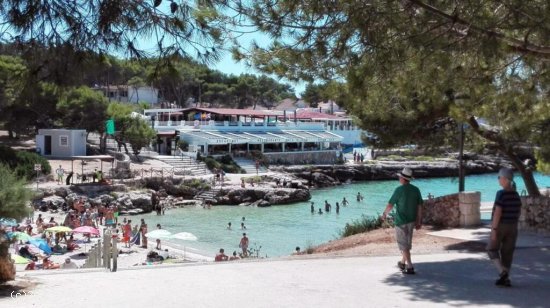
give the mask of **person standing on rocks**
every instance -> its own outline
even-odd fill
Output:
[[[498,178],[499,185],[503,188],[497,192],[492,212],[492,220],[491,224],[492,228],[490,238],[487,249],[489,257],[496,267],[499,272],[499,277],[495,283],[498,286],[511,287],[511,282],[509,278],[509,273],[511,268],[518,232],[518,222],[521,211],[521,200],[519,195],[516,190],[512,170],[507,168],[503,168],[499,171]]]
[[[412,238],[414,228],[421,229],[422,213],[422,207],[423,201],[419,188],[409,183],[413,178],[413,174],[411,168],[404,168],[401,172],[397,174],[399,178],[400,186],[396,188],[388,203],[382,216],[382,220],[386,220],[387,215],[395,205],[396,210],[394,222],[395,226],[397,244],[402,254],[402,260],[398,262],[398,266],[403,274],[416,274],[411,259]]]

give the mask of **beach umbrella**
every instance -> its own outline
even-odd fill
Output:
[[[14,262],[16,264],[27,264],[31,261],[19,255],[13,254],[11,254],[11,258]]]
[[[42,239],[37,239],[33,238],[29,240],[29,242],[30,244],[38,248],[47,254],[51,254],[52,252],[52,250],[49,246],[46,241]]]
[[[11,227],[19,225],[18,224],[16,220],[12,218],[0,218],[0,225],[5,226]]]
[[[78,227],[72,230],[73,233],[88,233],[90,234],[99,236],[99,230],[93,227],[89,226],[80,226],[82,227]]]
[[[51,232],[71,232],[72,230],[71,228],[64,226],[55,226],[47,229],[44,231]]]
[[[182,240],[193,241],[197,241],[198,239],[194,234],[187,232],[179,232],[181,233],[177,233],[169,237],[170,238]]]
[[[152,231],[145,234],[146,237],[155,238],[168,238],[172,235],[171,232],[168,231],[163,229],[159,229]]]
[[[12,233],[8,233],[8,237],[11,239],[21,240],[25,242],[33,238],[25,232],[10,232]]]

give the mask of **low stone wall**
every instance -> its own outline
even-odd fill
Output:
[[[327,164],[333,164],[337,161],[336,151],[320,151],[316,152],[298,152],[294,153],[290,152],[280,153],[264,153],[264,157],[267,159],[270,164],[292,165]]]
[[[468,227],[480,225],[481,221],[480,213],[481,197],[481,192],[462,192],[457,195],[459,195],[459,210],[460,214],[459,221],[459,225],[462,227]]]
[[[458,194],[453,194],[425,200],[423,210],[423,223],[431,225],[450,227],[458,227],[460,222],[459,199]]]
[[[522,207],[521,214],[519,222],[519,226],[520,230],[531,231],[536,232],[540,234],[550,235],[550,197],[543,196],[539,197],[522,197]]]
[[[480,224],[480,200],[481,194],[478,192],[463,192],[461,193],[443,196],[426,200],[424,206],[423,219],[423,223],[446,227],[466,227],[475,226]]]

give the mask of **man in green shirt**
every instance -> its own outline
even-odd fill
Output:
[[[402,254],[402,260],[398,262],[398,266],[404,274],[414,274],[415,272],[412,264],[410,251],[412,247],[412,237],[414,228],[421,229],[422,213],[422,207],[423,201],[419,188],[409,183],[413,178],[412,170],[408,168],[404,168],[398,175],[401,186],[397,187],[392,195],[382,216],[382,219],[385,220],[387,215],[395,206],[396,210],[394,223],[395,223],[396,238],[398,246]]]

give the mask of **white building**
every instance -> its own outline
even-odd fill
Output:
[[[133,87],[126,85],[119,85],[115,86],[99,86],[94,88],[94,90],[101,91],[105,97],[106,97],[111,101],[115,101],[125,103],[132,103],[145,102],[151,105],[156,105],[159,101],[159,92],[156,88],[148,86]]]
[[[43,156],[58,157],[60,158],[76,156],[86,156],[86,130],[76,129],[39,129],[36,139],[37,152]]]

